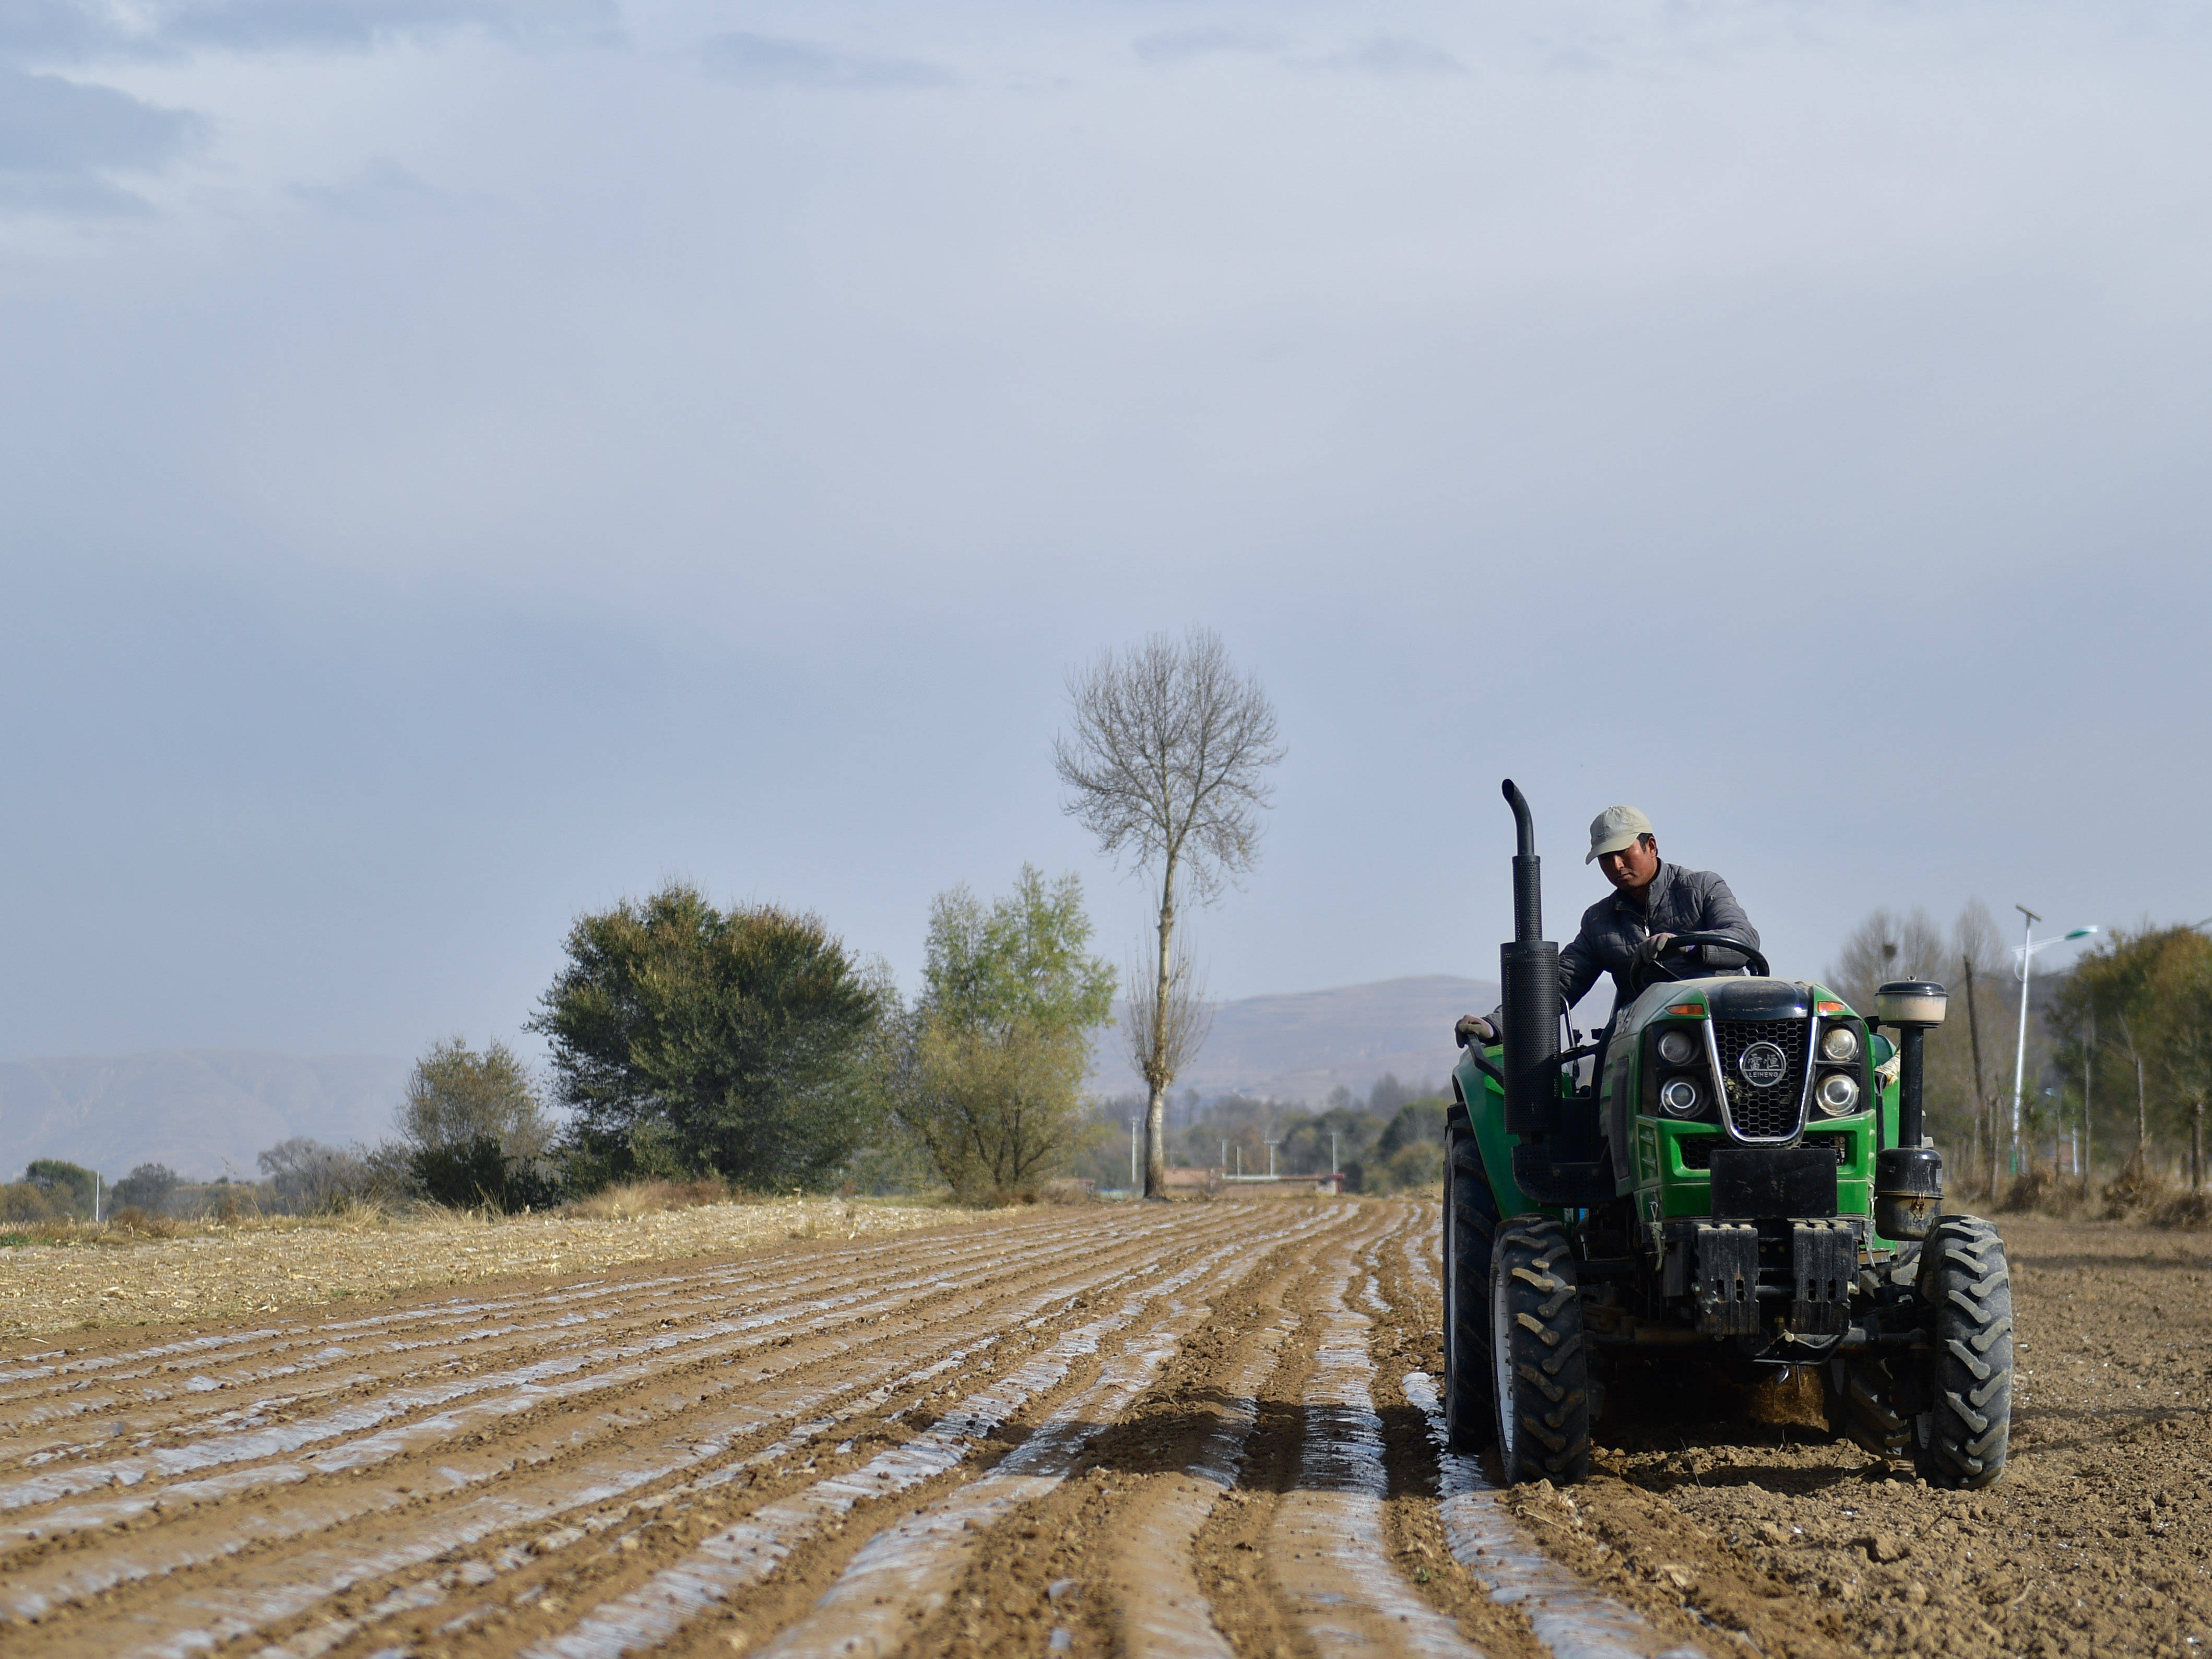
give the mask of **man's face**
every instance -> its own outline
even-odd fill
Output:
[[[1600,854],[1597,861],[1604,874],[1618,890],[1626,893],[1637,892],[1649,885],[1656,875],[1660,862],[1654,836],[1646,835],[1624,850]]]

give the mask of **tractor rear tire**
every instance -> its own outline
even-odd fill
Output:
[[[1588,1475],[1590,1462],[1590,1393],[1577,1275],[1571,1243],[1563,1224],[1551,1218],[1532,1214],[1516,1217],[1501,1226],[1495,1237],[1489,1303],[1498,1453],[1509,1484],[1547,1479],[1559,1484],[1578,1482]]]
[[[1455,1126],[1448,1135],[1443,1211],[1444,1410],[1449,1449],[1456,1453],[1476,1454],[1493,1443],[1496,1429],[1489,1316],[1490,1283],[1493,1243],[1498,1223],[1498,1207],[1474,1133]]]
[[[1929,1312],[1934,1347],[1923,1357],[1925,1410],[1917,1420],[1917,1472],[1933,1486],[1975,1491],[1995,1483],[2002,1474],[2008,1451],[2014,1354],[2012,1308],[2006,1250],[1993,1224],[1975,1216],[1942,1216],[1923,1248],[1918,1288]]]

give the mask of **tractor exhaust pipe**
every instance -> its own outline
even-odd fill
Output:
[[[1513,860],[1515,939],[1501,947],[1501,975],[1504,1000],[1504,1117],[1507,1132],[1526,1138],[1548,1136],[1558,1129],[1555,1091],[1561,1014],[1558,945],[1541,939],[1540,864],[1536,854],[1532,815],[1525,797],[1510,779],[1503,782],[1503,793],[1516,817],[1517,852]]]

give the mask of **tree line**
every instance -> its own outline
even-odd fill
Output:
[[[1025,865],[1012,893],[986,902],[960,886],[933,905],[921,989],[906,1004],[883,964],[859,962],[817,915],[772,903],[718,908],[685,882],[577,918],[566,941],[566,962],[526,1025],[551,1052],[550,1096],[501,1043],[476,1052],[459,1038],[436,1045],[416,1065],[392,1139],[344,1148],[298,1137],[260,1154],[260,1184],[280,1208],[323,1208],[375,1197],[526,1209],[625,1181],[705,1177],[756,1190],[906,1183],[925,1170],[967,1199],[1023,1192],[1066,1167],[1082,1148],[1081,1088],[1096,1031],[1109,1020],[1116,971],[1088,951],[1091,932],[1075,876],[1052,882]],[[1129,1050],[1149,1085],[1146,1189],[1164,1196],[1166,1092],[1204,1038],[1210,1013],[1179,922],[1183,905],[1211,903],[1255,864],[1268,771],[1282,757],[1273,709],[1256,681],[1235,669],[1217,635],[1198,627],[1105,655],[1069,678],[1070,726],[1051,745],[1066,811],[1095,834],[1102,851],[1159,881],[1152,946],[1129,972]],[[161,1165],[137,1168],[125,1183],[157,1208],[188,1185]],[[52,1204],[50,1180],[24,1189],[24,1204]]]
[[[261,1207],[312,1212],[368,1201],[422,1200],[506,1212],[548,1206],[622,1182],[708,1180],[738,1191],[897,1189],[941,1183],[965,1201],[995,1201],[1031,1194],[1074,1161],[1085,1121],[1081,1089],[1098,1030],[1110,1020],[1115,969],[1091,951],[1079,878],[1024,866],[1009,892],[985,900],[963,884],[939,895],[932,906],[920,992],[906,1002],[883,964],[860,961],[818,917],[774,904],[716,906],[686,882],[579,916],[568,932],[562,965],[525,1027],[545,1038],[551,1062],[548,1087],[501,1042],[477,1051],[459,1037],[434,1044],[414,1066],[391,1138],[375,1146],[338,1146],[297,1137],[259,1154]],[[185,1188],[173,1171],[143,1164],[114,1188],[118,1199],[158,1211]]]
[[[2204,1115],[2212,1101],[2212,940],[2199,926],[2143,923],[2108,934],[2067,967],[2031,977],[2025,1065],[2019,1067],[2021,1133],[2012,1131],[2021,995],[2017,953],[1984,904],[1972,901],[1946,931],[1923,912],[1873,911],[1849,937],[1827,972],[1827,983],[1858,1008],[1871,1007],[1875,988],[1887,979],[1925,978],[1944,982],[1951,994],[1948,1021],[1928,1037],[1928,1098],[1931,1130],[1957,1170],[1985,1193],[1998,1194],[2024,1176],[2089,1188],[2095,1168],[2112,1171],[2118,1203],[2171,1173],[2200,1193],[2209,1175]]]

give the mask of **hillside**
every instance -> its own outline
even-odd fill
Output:
[[[292,1135],[306,1135],[331,1143],[379,1139],[387,1135],[410,1067],[406,1061],[375,1056],[303,1057],[233,1051],[173,1050],[122,1056],[48,1058],[0,1062],[0,1179],[15,1178],[30,1159],[63,1158],[116,1178],[140,1163],[161,1162],[189,1177],[254,1176],[256,1154]]]
[[[1177,1082],[1176,1093],[1193,1087],[1205,1098],[1235,1092],[1319,1103],[1340,1085],[1362,1096],[1387,1072],[1410,1084],[1443,1081],[1455,1060],[1452,1024],[1463,1012],[1488,1012],[1499,1000],[1496,983],[1433,974],[1314,992],[1258,996],[1221,1004],[1199,1060]],[[1109,1096],[1139,1091],[1144,1088],[1121,1048],[1124,1024],[1105,1033],[1089,1085],[1094,1091]]]

